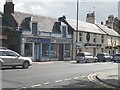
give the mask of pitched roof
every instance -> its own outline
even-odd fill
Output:
[[[100,34],[107,34],[104,32],[94,24],[89,23],[81,21],[78,21],[78,31],[88,32]],[[72,20],[68,19],[66,20],[69,24],[69,26],[70,24],[72,28],[73,27],[75,31],[76,29],[76,20]]]
[[[106,26],[97,24],[97,26],[101,28],[105,33],[106,31],[106,34],[113,36],[119,36],[120,38],[120,36],[115,30],[111,29]]]
[[[39,16],[41,15],[37,16],[39,15],[34,15],[20,12],[14,12],[14,14],[12,14],[15,20],[17,21],[18,25],[19,26],[20,26],[24,19],[30,17],[31,17],[33,22],[35,21],[39,23],[39,27],[37,28],[40,28],[40,31],[51,32],[52,32],[52,29],[55,22],[57,22],[57,20],[58,19],[49,17]]]

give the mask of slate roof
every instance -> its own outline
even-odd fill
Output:
[[[15,10],[14,14],[12,14],[14,18],[17,22],[19,26],[20,26],[24,19],[29,17],[33,17],[32,18],[33,23],[34,21],[39,23],[39,27],[37,27],[41,30],[39,31],[52,32],[52,29],[55,22],[57,22],[57,19],[49,17],[46,17],[38,15],[34,15],[21,12],[16,12]]]
[[[120,33],[119,35],[115,30],[111,29],[106,26],[97,24],[98,26],[99,27],[105,32],[109,35],[113,36],[117,36],[120,37]]]
[[[120,37],[120,36],[115,30],[111,29],[106,26],[102,25],[89,23],[81,21],[78,21],[78,31],[87,32],[95,33],[100,34],[107,34],[108,35]],[[76,29],[76,20],[74,20],[66,19],[66,20],[69,24],[69,26],[70,24],[72,28],[73,27],[75,31]]]
[[[81,21],[78,21],[78,31],[87,32],[95,33],[100,34],[107,34],[104,32],[94,24],[89,23]],[[70,25],[74,28],[75,31],[76,29],[76,20],[72,20],[68,19],[66,20],[69,24]]]

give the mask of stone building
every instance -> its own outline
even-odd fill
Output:
[[[106,24],[105,25],[109,28],[114,30],[120,34],[120,20],[116,17],[112,16],[114,15],[109,15],[108,18],[108,20],[106,20]]]
[[[72,47],[73,35],[73,31],[68,29],[68,27],[54,18],[41,16],[24,13],[14,11],[14,5],[12,1],[13,0],[6,0],[6,2],[4,6],[4,11],[2,19],[3,20],[2,29],[2,36],[6,36],[2,41],[3,46],[5,46],[8,48],[18,52],[19,53],[24,56],[25,56],[29,57],[33,59],[33,61],[40,61],[59,60],[71,60],[72,52]]]

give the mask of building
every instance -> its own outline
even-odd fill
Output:
[[[2,27],[1,28],[0,35],[2,35],[1,42],[2,42],[1,46],[3,46],[13,50],[19,53],[20,53],[20,32],[18,31],[16,31],[17,25],[17,23],[14,19],[12,15],[14,12],[14,5],[11,1],[13,0],[6,0],[6,2],[4,6],[4,13],[0,13],[1,17],[2,15],[2,21],[1,19],[2,25],[1,24]]]
[[[6,39],[1,41],[3,41],[3,42],[8,48],[19,52],[21,55],[29,57],[33,59],[33,61],[40,61],[59,60],[71,60],[72,52],[73,33],[73,31],[69,31],[67,26],[64,24],[58,21],[57,19],[49,17],[40,16],[29,14],[19,12],[15,12],[14,9],[14,5],[12,1],[13,0],[6,0],[6,2],[4,6],[3,22],[3,26],[7,27],[8,30],[6,30],[6,28],[3,28],[2,35],[6,35]],[[14,48],[11,48],[12,47]]]
[[[116,16],[115,19],[113,15],[109,15],[108,17],[108,21],[107,19],[106,22],[105,26],[107,26],[109,28],[114,30],[120,34],[120,25],[119,27],[120,23],[120,21]]]
[[[90,23],[79,21],[78,22],[78,32],[76,29],[76,20],[64,19],[64,22],[62,19],[62,22],[71,27],[74,29],[74,40],[73,42],[74,46],[73,53],[74,51],[73,56],[74,60],[76,55],[75,51],[76,52],[77,50],[77,53],[83,51],[83,52],[85,51],[93,53],[95,55],[100,52],[106,52],[110,54],[118,53],[120,48],[117,46],[120,45],[119,41],[120,37],[120,35],[114,30],[102,25],[95,24],[95,23],[93,24],[89,22]]]
[[[2,15],[2,39],[3,45],[8,47],[8,48],[16,51],[22,55],[25,56],[29,57],[33,59],[33,61],[41,61],[60,60],[71,60],[75,59],[76,55],[76,51],[78,54],[78,52],[85,51],[93,53],[95,55],[99,52],[107,52],[111,54],[112,54],[116,53],[120,51],[120,41],[119,43],[120,36],[117,32],[112,29],[108,28],[105,26],[96,24],[95,21],[95,12],[92,13],[87,15],[86,20],[87,22],[78,21],[78,32],[76,29],[76,20],[72,20],[68,19],[64,16],[57,19],[55,18],[41,16],[24,13],[14,11],[14,5],[12,1],[13,0],[6,0],[6,2],[4,6],[4,13],[0,15]]]

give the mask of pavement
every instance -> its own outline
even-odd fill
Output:
[[[100,73],[95,77],[98,79],[98,80],[104,83],[117,88],[120,88],[120,79],[118,75],[118,69],[114,70],[104,71]]]

